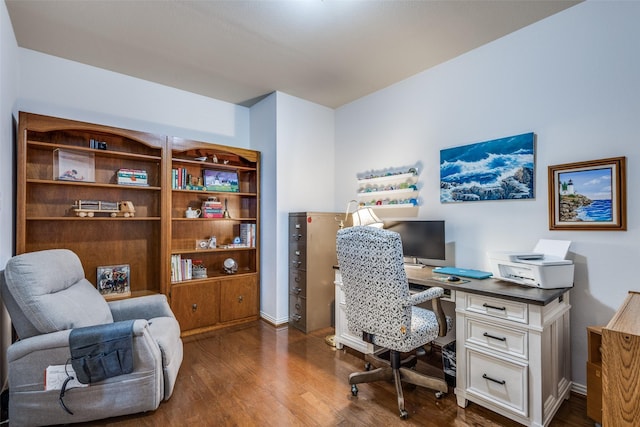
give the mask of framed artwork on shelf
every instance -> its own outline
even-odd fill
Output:
[[[53,153],[53,179],[57,180],[87,182],[95,182],[95,158],[93,153],[88,153],[77,151],[61,149],[56,149]]]
[[[106,299],[113,298],[126,297],[131,295],[130,286],[130,267],[127,263],[121,265],[101,266],[97,267],[97,280],[96,284],[99,291]]]
[[[521,200],[534,198],[535,168],[535,158],[534,154],[535,138],[534,132],[440,150],[440,203],[454,203],[496,200]]]
[[[238,175],[236,171],[232,171],[211,169],[203,169],[203,177],[204,185],[208,191],[231,192],[238,192],[239,188]]]
[[[626,157],[617,157],[598,160],[548,166],[549,204],[549,230],[595,230],[626,231]]]

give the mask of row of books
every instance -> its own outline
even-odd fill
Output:
[[[256,247],[256,224],[242,223],[240,226],[240,235],[239,235],[241,243],[249,247]]]
[[[171,282],[178,282],[186,280],[189,280],[193,278],[192,271],[193,263],[192,259],[188,258],[183,259],[180,254],[175,254],[171,256]]]
[[[188,172],[186,168],[179,167],[172,169],[172,189],[204,190],[205,188],[203,185],[202,177],[194,177],[190,174]]]

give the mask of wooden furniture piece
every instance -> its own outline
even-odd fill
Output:
[[[640,390],[637,385],[640,380],[640,330],[640,292],[630,291],[625,300],[612,319],[602,330],[602,392],[604,397],[602,409],[603,426],[637,426],[640,418],[640,407],[637,403],[640,399]]]
[[[332,212],[295,212],[289,214],[289,324],[306,333],[332,325],[334,306],[334,291],[332,266],[337,264],[336,247],[336,234],[340,224],[335,218],[340,218],[343,214]]]
[[[206,269],[206,278],[174,278],[171,287],[171,306],[181,324],[183,335],[190,335],[250,320],[256,320],[259,316],[259,152],[175,138],[171,138],[171,169],[175,171],[176,179],[171,183],[170,230],[170,252],[174,260],[188,260],[193,265],[203,265]],[[198,180],[205,172],[215,180],[229,172],[237,174],[238,192],[212,191],[223,187],[212,186],[209,190],[180,181],[186,177]],[[212,217],[205,217],[203,203],[215,197],[224,211],[211,213]],[[237,263],[237,272],[232,274],[225,273],[224,264],[229,258]],[[185,218],[185,211],[189,208],[202,211],[198,218]],[[215,237],[215,247],[201,247],[201,243],[210,241],[211,237]],[[177,175],[183,175],[179,182]]]
[[[132,296],[154,293],[168,293],[168,286],[165,253],[168,246],[163,232],[167,218],[163,211],[163,202],[166,193],[163,184],[166,171],[164,164],[166,138],[162,136],[20,112],[19,119],[17,157],[16,254],[47,249],[64,248],[70,249],[80,257],[87,278],[96,286],[97,266],[130,264],[130,284]],[[135,216],[113,218],[109,216],[79,217],[73,211],[74,200],[132,201],[135,207]],[[68,153],[95,160],[94,180],[63,180],[54,175],[55,154]],[[116,172],[123,168],[145,170],[148,176],[148,185],[117,185]],[[106,143],[107,150],[90,148],[91,140]]]
[[[19,118],[17,149],[17,201],[16,250],[18,254],[46,249],[67,248],[79,255],[87,278],[95,285],[98,266],[129,264],[131,296],[159,293],[166,294],[180,323],[183,336],[254,320],[259,317],[260,152],[212,144],[21,112]],[[174,189],[173,169],[183,171],[183,178],[191,177],[194,185],[202,184],[203,170],[237,174],[238,191],[222,191],[217,187],[182,186]],[[113,216],[97,212],[92,216],[78,216],[73,206],[75,200],[131,202],[136,212]],[[172,282],[172,264],[178,258],[199,261],[206,270],[206,277],[176,280]],[[186,208],[201,209],[203,200],[216,196],[229,217],[185,218]],[[145,171],[147,182],[123,184],[118,175],[121,170]],[[75,163],[59,163],[60,153],[80,158],[79,168],[74,168]],[[237,272],[226,273],[222,264],[229,258],[235,261]],[[216,236],[216,246],[201,249],[197,243],[212,237]],[[246,243],[233,243],[236,236]],[[63,169],[70,165],[68,175]]]
[[[586,366],[587,374],[587,416],[598,423],[602,423],[602,326],[587,326],[588,344],[588,350]]]
[[[421,269],[407,268],[406,272],[410,284],[425,286],[438,286],[451,291],[455,299],[456,315],[456,393],[459,406],[464,407],[471,401],[527,426],[545,426],[550,422],[564,400],[568,398],[571,386],[570,373],[570,312],[569,289],[546,289],[518,286],[507,282],[491,279],[480,280],[466,279],[460,282],[446,282],[446,276],[433,273],[431,268],[426,267]],[[336,321],[336,342],[361,350],[363,344],[357,344],[357,337],[349,337],[344,324]]]

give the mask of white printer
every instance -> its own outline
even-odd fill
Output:
[[[490,260],[492,273],[494,278],[528,286],[543,288],[567,288],[573,286],[574,270],[574,263],[566,258],[571,241],[566,241],[541,239],[532,252],[489,252],[488,255]]]

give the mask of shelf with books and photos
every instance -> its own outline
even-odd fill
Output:
[[[54,248],[66,248],[75,252],[81,260],[87,279],[99,288],[97,272],[100,267],[112,265],[130,265],[127,293],[118,290],[118,296],[147,294],[164,292],[162,272],[157,267],[162,261],[162,199],[163,159],[167,137],[87,123],[21,112],[19,117],[17,177],[16,252],[21,253]],[[119,177],[119,171],[138,171],[143,182],[123,182]]]
[[[259,152],[175,138],[170,140],[171,160],[171,231],[170,250],[171,304],[186,336],[258,318],[259,300]]]

